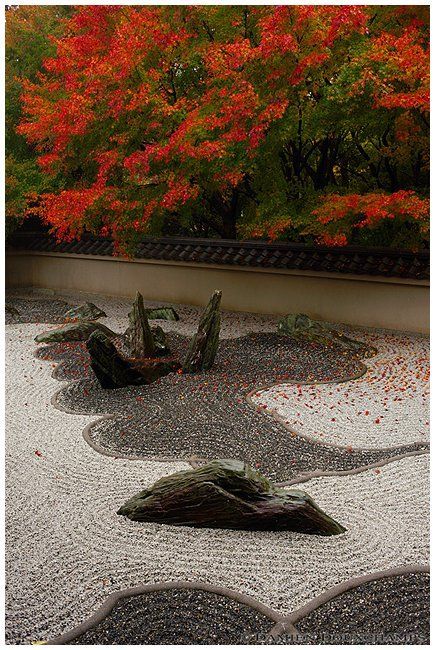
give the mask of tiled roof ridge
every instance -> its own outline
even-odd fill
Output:
[[[318,246],[288,242],[242,241],[185,238],[181,237],[149,237],[142,240],[138,246],[135,258],[213,264],[323,272],[396,277],[419,280],[429,280],[429,262],[430,258],[428,250],[413,251],[382,248],[368,248],[357,246],[333,247]],[[14,235],[8,244],[10,248],[27,251],[90,255],[109,256],[113,255],[113,244],[110,239],[88,235],[77,241],[69,242],[58,242],[47,233],[35,232],[21,232]]]

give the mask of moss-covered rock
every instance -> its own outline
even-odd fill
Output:
[[[156,359],[149,359],[145,358],[140,360],[126,358],[121,355],[109,338],[99,331],[94,331],[86,342],[87,348],[91,358],[91,366],[102,388],[113,389],[134,385],[148,384],[180,368],[180,364],[174,360],[163,361]]]
[[[144,305],[143,298],[141,294],[137,292],[129,317],[129,327],[126,333],[131,355],[136,358],[154,357],[155,353],[155,349],[154,340],[145,310]]]
[[[187,354],[183,364],[183,369],[185,373],[190,373],[208,369],[212,367],[218,349],[220,328],[221,321],[220,314],[221,291],[215,291],[212,296],[201,317],[197,332],[193,337]]]
[[[94,304],[90,302],[87,302],[82,305],[69,309],[64,315],[66,321],[95,321],[102,317],[107,317],[106,313]]]
[[[149,320],[158,319],[173,321],[178,321],[179,317],[177,313],[173,307],[159,307],[155,308],[146,308],[145,312]]]
[[[102,324],[97,322],[83,321],[78,321],[73,323],[69,323],[57,329],[46,331],[36,336],[34,340],[38,343],[72,342],[77,341],[86,341],[93,332],[98,331],[110,338],[116,337],[117,334]]]
[[[313,342],[325,345],[330,345],[334,344],[357,353],[362,357],[370,357],[377,353],[375,349],[361,341],[347,337],[345,335],[324,323],[310,319],[306,314],[289,314],[281,319],[278,324],[278,333],[288,336],[299,341]]]
[[[299,490],[286,490],[277,488],[258,472],[245,463],[237,460],[215,460],[197,469],[179,472],[161,479],[129,500],[118,510],[118,514],[123,515],[134,521],[153,522],[200,527],[259,530],[287,530],[310,534],[333,535],[345,532],[345,528],[322,511],[315,503],[308,494]]]

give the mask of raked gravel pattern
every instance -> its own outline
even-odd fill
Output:
[[[425,336],[398,334],[388,332],[361,332],[356,335],[377,349],[378,353],[375,357],[364,360],[368,371],[361,377],[345,383],[333,385],[322,384],[293,386],[286,384],[275,385],[265,390],[259,390],[251,397],[254,403],[279,417],[291,430],[312,440],[363,449],[376,449],[429,441],[429,340]]]
[[[128,325],[128,314],[131,310],[133,299],[126,298],[102,296],[90,293],[78,292],[69,292],[24,288],[8,292],[6,302],[20,311],[21,319],[11,317],[10,323],[25,322],[55,323],[62,322],[61,315],[72,306],[76,306],[87,301],[93,302],[107,313],[108,318],[99,319],[102,323],[117,332],[124,332]],[[240,312],[229,312],[223,310],[220,335],[220,339],[234,338],[242,336],[251,332],[276,332],[277,318],[273,316]],[[166,331],[170,331],[189,337],[196,332],[200,316],[205,306],[176,305],[162,301],[144,301],[145,307],[174,306],[180,317],[179,321],[170,321],[160,320],[151,322],[159,325]],[[29,312],[32,317],[27,320],[25,307],[26,303],[30,307]],[[62,300],[67,303],[64,309],[61,304]]]
[[[49,400],[60,384],[51,375],[51,366],[33,357],[33,339],[40,329],[34,325],[12,325],[7,327],[6,545],[7,620],[6,633],[8,643],[26,643],[59,635],[88,618],[112,592],[143,583],[174,580],[200,581],[241,591],[285,615],[325,590],[353,576],[407,564],[428,563],[428,454],[411,457],[352,476],[314,479],[303,485],[319,505],[347,528],[346,534],[329,538],[282,532],[277,533],[180,528],[156,524],[140,524],[115,515],[118,506],[134,493],[164,475],[189,467],[184,463],[159,463],[108,458],[92,450],[79,433],[92,417],[69,415],[54,408]]]
[[[351,447],[339,448],[308,440],[289,431],[286,426],[247,399],[250,392],[262,384],[285,380],[295,382],[332,380],[331,389],[340,381],[366,371],[364,365],[353,354],[344,354],[340,349],[299,343],[275,333],[258,332],[235,339],[222,339],[214,366],[209,372],[192,375],[171,374],[149,386],[128,388],[112,391],[101,389],[89,365],[89,357],[85,344],[58,344],[40,347],[37,354],[41,358],[61,363],[55,370],[55,377],[61,380],[74,380],[56,394],[55,403],[58,408],[77,413],[114,414],[96,421],[86,430],[86,440],[101,453],[132,458],[181,460],[232,457],[246,461],[276,481],[292,480],[309,471],[348,470],[374,463],[415,450],[415,445],[396,447],[386,450],[354,451]],[[168,336],[170,348],[181,355],[185,354],[189,339],[170,332]]]
[[[374,463],[415,450],[415,446],[404,446],[384,451],[372,450],[364,452],[337,448],[313,442],[294,435],[282,424],[247,400],[248,392],[263,382],[279,381],[283,377],[299,381],[326,378],[338,381],[347,373],[352,376],[361,371],[361,364],[351,356],[345,357],[336,350],[326,350],[318,346],[307,347],[275,334],[258,333],[236,339],[221,341],[215,365],[210,372],[191,375],[172,374],[148,386],[127,388],[111,391],[101,389],[89,365],[89,357],[84,344],[60,344],[38,348],[38,358],[63,362],[54,370],[57,379],[77,379],[57,392],[54,402],[58,408],[77,413],[114,414],[95,421],[85,431],[87,441],[98,451],[117,457],[178,460],[231,457],[246,461],[276,481],[289,481],[311,470],[348,470]],[[187,347],[188,339],[171,333],[169,340],[171,348],[178,351]]]
[[[64,322],[64,315],[69,307],[66,301],[57,299],[50,299],[46,297],[23,297],[12,295],[6,298],[5,318],[6,324],[41,322],[40,323],[50,322],[55,323],[60,323]]]
[[[266,635],[273,625],[273,620],[250,607],[225,596],[200,590],[172,589],[167,591],[158,591],[124,598],[118,602],[105,619],[69,643],[71,645],[169,645],[252,644],[258,635]]]
[[[299,633],[294,642],[298,644],[345,645],[400,645],[404,644],[429,645],[430,639],[429,626],[430,586],[429,574],[420,573],[386,577],[359,586],[338,596],[312,612],[296,623],[296,627]]]

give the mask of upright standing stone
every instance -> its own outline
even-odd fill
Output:
[[[188,373],[202,370],[206,370],[212,367],[217,352],[219,341],[219,336],[221,320],[220,315],[220,306],[222,291],[215,291],[203,313],[197,331],[192,340],[183,365],[183,371]]]
[[[155,346],[153,337],[144,306],[143,298],[141,294],[137,291],[135,300],[133,304],[132,310],[129,314],[129,324],[128,334],[130,351],[132,356],[136,358],[153,357],[155,353]]]

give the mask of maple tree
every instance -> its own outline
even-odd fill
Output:
[[[16,132],[16,128],[22,117],[20,97],[22,90],[21,78],[26,77],[35,81],[45,58],[54,54],[55,49],[50,40],[51,36],[62,33],[63,25],[62,18],[66,18],[70,12],[70,8],[65,6],[23,6],[19,8],[9,5],[6,9],[5,70],[5,101],[6,195],[6,219],[7,230],[12,231],[28,212],[38,195],[56,187],[52,179],[43,174],[36,160],[37,156],[32,147],[27,144],[25,138]]]
[[[17,130],[37,152],[39,166],[46,177],[57,180],[56,190],[38,192],[38,211],[61,239],[76,238],[86,230],[113,237],[120,252],[131,250],[144,233],[182,234],[227,237],[292,237],[338,245],[348,241],[370,241],[373,232],[381,232],[387,244],[417,245],[427,237],[428,156],[428,10],[424,7],[330,5],[250,6],[102,6],[78,6],[51,42],[54,49],[37,75],[21,80],[24,118]]]

